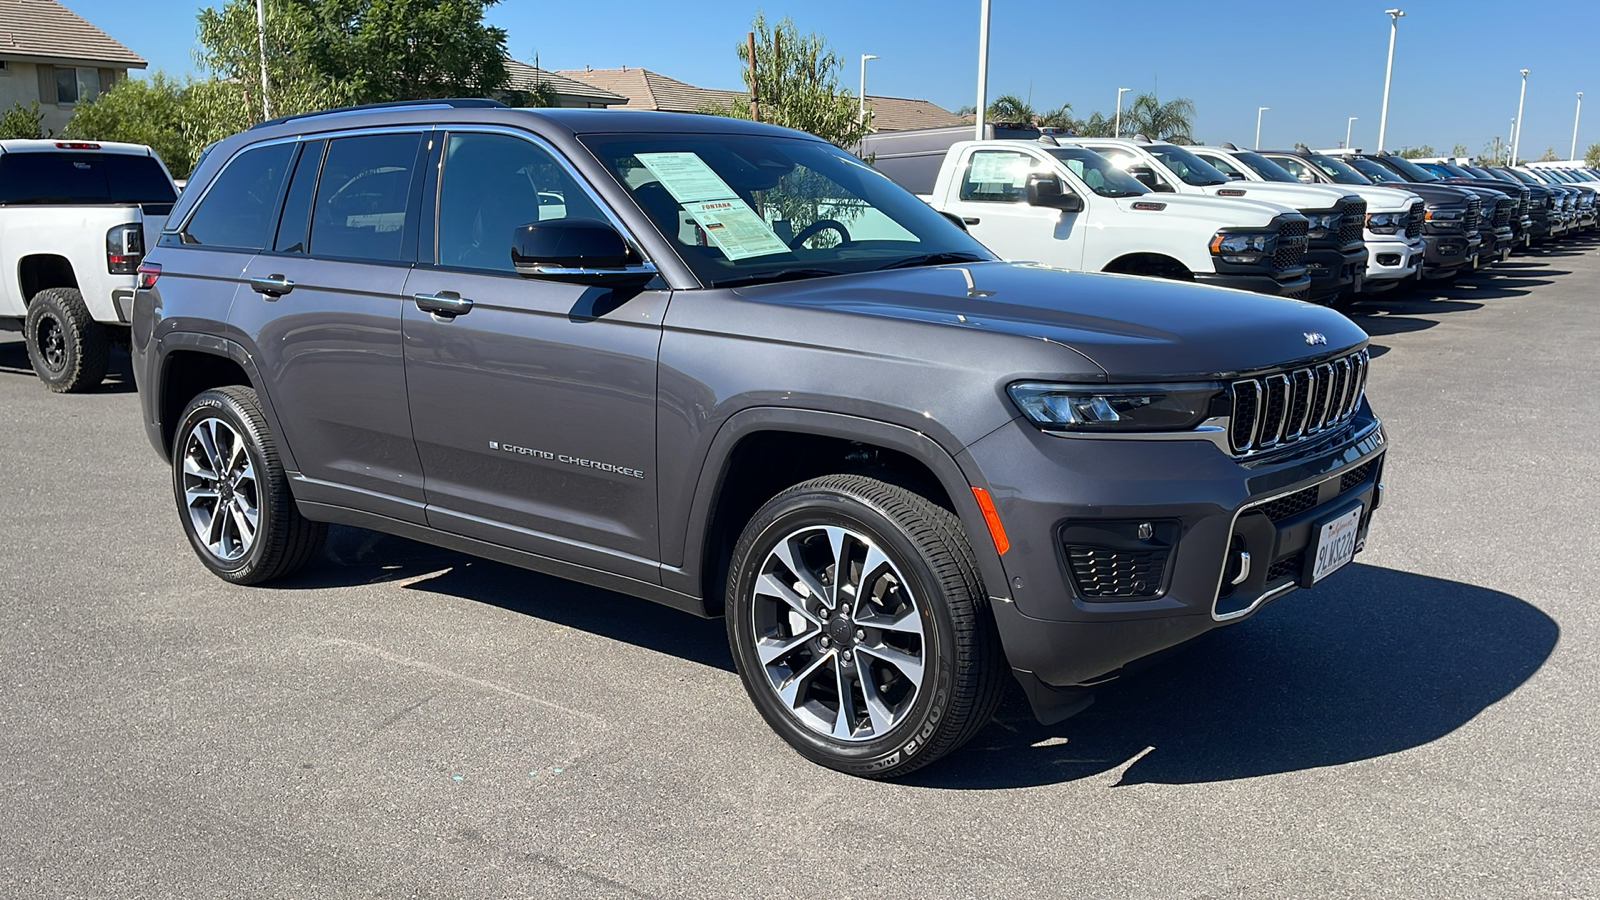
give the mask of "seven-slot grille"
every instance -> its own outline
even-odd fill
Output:
[[[1517,210],[1517,215],[1519,219],[1529,216],[1531,201],[1531,192],[1524,189],[1521,195]]]
[[[1479,229],[1481,217],[1481,199],[1474,197],[1468,200],[1466,213],[1463,222],[1463,233],[1469,235]]]
[[[1338,240],[1341,245],[1349,244],[1361,241],[1363,237],[1366,216],[1367,204],[1363,199],[1342,202],[1339,208],[1341,216],[1338,234]]]
[[[1508,197],[1497,201],[1493,219],[1493,224],[1495,228],[1509,227],[1513,208],[1515,201]]]
[[[1323,432],[1347,421],[1359,407],[1370,362],[1368,350],[1364,350],[1308,366],[1233,382],[1231,386],[1232,410],[1230,421],[1230,444],[1234,453],[1241,455],[1271,450]]]
[[[1412,205],[1405,229],[1406,236],[1413,239],[1422,233],[1425,213],[1424,204],[1418,203]]]
[[[1283,222],[1278,233],[1277,243],[1273,258],[1273,267],[1282,270],[1302,266],[1307,247],[1308,222],[1302,219]]]

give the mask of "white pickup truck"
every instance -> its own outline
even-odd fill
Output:
[[[1377,293],[1396,287],[1406,279],[1417,276],[1425,256],[1425,245],[1421,233],[1425,210],[1423,198],[1407,190],[1376,185],[1341,185],[1337,189],[1358,195],[1368,202],[1364,236],[1369,255],[1363,293]],[[1240,149],[1229,142],[1218,147],[1192,146],[1185,148],[1232,179],[1260,183],[1305,184],[1305,180],[1273,160],[1253,151]]]
[[[1036,261],[1065,269],[1174,278],[1303,299],[1311,284],[1304,261],[1308,220],[1283,205],[1197,196],[1157,195],[1101,156],[1070,139],[1033,133],[1035,139],[957,140],[942,128],[920,136],[901,131],[866,148],[875,167],[947,215],[960,220],[972,235],[1006,259]]]
[[[53,392],[87,391],[100,383],[108,369],[110,344],[125,341],[135,286],[145,247],[150,246],[176,199],[177,189],[163,162],[146,146],[99,142],[40,140],[0,140],[0,329],[23,330],[32,369]]]

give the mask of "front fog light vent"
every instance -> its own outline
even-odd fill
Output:
[[[1165,591],[1168,566],[1180,528],[1175,521],[1130,521],[1126,522],[1081,522],[1064,525],[1061,531],[1061,543],[1071,582],[1078,595],[1084,599],[1106,601],[1151,599],[1161,596]]]

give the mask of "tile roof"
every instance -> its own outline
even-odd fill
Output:
[[[560,97],[569,97],[588,102],[617,106],[625,104],[629,98],[625,95],[612,92],[590,83],[538,68],[508,57],[504,62],[509,76],[508,87],[515,90],[531,90],[537,82],[549,85]]]
[[[0,0],[0,58],[35,60],[49,62],[101,64],[113,67],[146,68],[144,59],[55,0]]]
[[[623,67],[615,69],[558,70],[558,74],[588,82],[629,98],[624,108],[687,112],[696,111],[709,103],[747,102],[748,94],[742,90],[707,89],[688,84],[647,69]],[[874,130],[886,131],[960,124],[961,120],[953,113],[925,100],[867,95],[867,104],[872,111]]]

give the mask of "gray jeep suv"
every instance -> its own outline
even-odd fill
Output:
[[[200,560],[221,578],[247,585],[287,577],[316,556],[328,522],[375,529],[658,601],[703,616],[724,615],[736,668],[761,715],[801,754],[830,767],[875,778],[903,775],[959,747],[989,720],[1009,669],[1046,723],[1086,707],[1091,690],[1135,661],[1199,636],[1331,574],[1360,550],[1380,494],[1385,435],[1364,397],[1368,336],[1338,313],[1313,305],[1200,286],[1003,263],[953,223],[854,157],[806,134],[723,118],[633,111],[504,109],[482,101],[436,101],[278,119],[222,141],[205,156],[141,270],[133,320],[135,368],[149,440],[170,463],[179,518]]]

